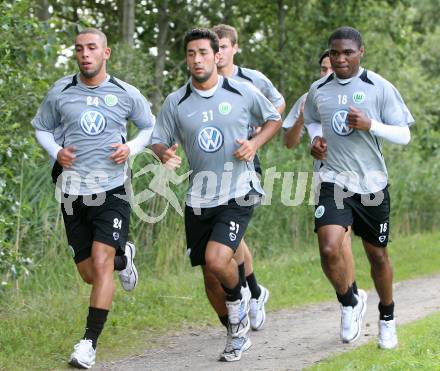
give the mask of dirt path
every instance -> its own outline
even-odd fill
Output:
[[[306,306],[292,310],[285,310],[269,313],[264,330],[251,333],[252,346],[243,356],[240,362],[226,363],[218,362],[216,358],[223,348],[225,340],[224,330],[220,328],[183,333],[179,336],[161,339],[162,347],[146,350],[144,354],[112,363],[101,363],[95,366],[95,370],[122,370],[126,371],[137,370],[233,370],[237,369],[248,370],[294,370],[301,369],[337,353],[348,351],[377,337],[378,298],[375,292],[370,291],[366,316],[361,337],[355,344],[346,345],[339,342],[339,327],[340,315],[339,306],[336,301]],[[399,324],[410,322],[440,310],[440,295],[438,291],[440,284],[440,275],[422,278],[395,283],[396,318]]]

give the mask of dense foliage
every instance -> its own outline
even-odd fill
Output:
[[[374,1],[281,0],[275,1],[254,0],[251,7],[245,0],[219,0],[191,1],[145,0],[136,2],[133,45],[127,44],[121,37],[120,9],[124,1],[108,0],[55,0],[47,10],[50,18],[42,22],[38,5],[45,6],[45,1],[16,0],[0,2],[0,172],[0,276],[5,284],[32,266],[32,261],[64,250],[65,242],[60,214],[48,176],[49,168],[47,156],[35,142],[30,122],[50,85],[58,78],[75,70],[71,45],[76,30],[89,26],[101,27],[107,34],[113,51],[110,72],[137,86],[153,103],[153,109],[157,112],[165,96],[187,79],[183,58],[182,41],[184,32],[195,26],[211,26],[220,22],[232,24],[238,29],[241,52],[237,59],[240,64],[261,70],[272,79],[284,94],[289,106],[302,94],[317,76],[318,69],[317,58],[326,45],[326,39],[333,29],[342,25],[350,25],[362,30],[366,47],[365,66],[383,75],[398,87],[416,119],[411,146],[404,148],[389,145],[386,150],[392,185],[394,231],[409,233],[414,231],[434,228],[439,220],[437,173],[439,168],[440,108],[436,100],[440,95],[439,55],[440,28],[435,19],[438,9],[437,1],[386,0]],[[289,248],[313,237],[310,205],[287,209],[280,201],[281,185],[276,183],[274,204],[258,211],[248,234],[257,253],[272,254],[278,248]],[[147,257],[155,261],[157,267],[179,265],[184,247],[182,221],[176,212],[171,211],[161,223],[148,225],[135,218],[132,227],[132,237],[143,246],[149,246]],[[310,163],[305,144],[295,151],[282,150],[280,140],[274,140],[262,153],[264,167],[276,166],[281,171],[309,171]],[[152,213],[159,212],[164,205],[156,196],[146,206]],[[140,189],[145,182],[138,181],[135,188]],[[183,185],[175,191],[184,194]],[[269,225],[271,233],[262,233]],[[172,248],[159,249],[165,245]]]

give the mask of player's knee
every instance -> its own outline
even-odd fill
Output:
[[[381,249],[377,249],[377,251],[371,252],[369,252],[369,259],[372,265],[379,268],[384,267],[390,265],[389,257],[385,251]]]
[[[338,244],[331,242],[325,242],[321,244],[320,245],[320,253],[322,258],[327,261],[331,261],[336,259],[339,257],[340,253],[340,247]]]
[[[216,277],[224,271],[226,267],[226,265],[223,260],[219,259],[214,258],[216,257],[206,258],[206,267],[208,271],[209,271]]]
[[[92,264],[94,275],[95,277],[99,277],[110,274],[113,272],[114,264],[114,257],[113,259],[105,254],[100,254],[102,255],[94,256],[92,259]]]

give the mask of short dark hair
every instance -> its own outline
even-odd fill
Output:
[[[204,39],[208,39],[210,42],[211,47],[215,54],[219,52],[219,41],[217,35],[213,32],[208,29],[204,28],[195,28],[190,31],[185,35],[184,42],[184,49],[186,53],[188,43],[191,41],[195,40]]]
[[[77,33],[75,40],[79,35],[88,34],[92,34],[97,35],[101,38],[104,47],[107,47],[107,38],[105,34],[101,30],[94,28],[87,28]]]
[[[233,27],[229,25],[223,24],[218,24],[212,28],[213,32],[217,35],[219,39],[226,38],[230,40],[232,45],[238,44],[237,43],[238,39],[238,35],[236,29]]]
[[[334,40],[338,40],[345,39],[356,41],[358,48],[360,48],[363,46],[362,36],[360,32],[352,27],[345,26],[339,28],[333,32],[329,38],[328,43],[328,47]]]
[[[322,62],[325,58],[329,58],[330,56],[329,49],[326,49],[320,56],[319,60],[319,64],[320,66]]]

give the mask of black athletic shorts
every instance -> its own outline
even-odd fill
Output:
[[[126,195],[124,185],[101,194],[89,196],[79,196],[72,202],[65,202],[61,204],[68,242],[75,262],[78,263],[90,257],[93,240],[115,247],[117,255],[123,255],[125,250],[125,244],[128,238],[131,208],[129,202],[116,196],[119,195]],[[95,200],[100,197],[105,198],[104,202],[98,206],[90,206],[90,200]],[[74,197],[65,194],[64,198]]]
[[[388,190],[388,186],[379,192],[365,195],[355,194],[348,196],[347,191],[332,183],[323,182],[321,186],[318,205],[315,208],[315,233],[321,226],[328,225],[339,225],[345,227],[351,226],[355,234],[375,246],[382,247],[386,247],[388,242],[389,232],[390,198]]]
[[[230,247],[235,252],[244,235],[253,212],[253,206],[239,206],[233,198],[226,204],[211,208],[194,209],[188,206],[185,207],[185,226],[188,254],[190,258],[192,266],[205,265],[205,253],[206,247],[209,241],[214,241]]]

